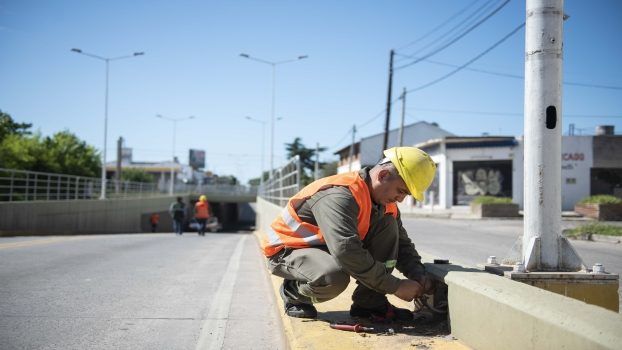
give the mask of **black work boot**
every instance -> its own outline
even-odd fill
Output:
[[[285,312],[288,316],[292,317],[301,318],[310,318],[312,319],[317,317],[317,311],[315,307],[311,304],[300,302],[292,298],[295,294],[290,291],[288,287],[290,287],[295,281],[288,280],[284,280],[284,281],[280,288],[280,294],[284,302],[285,308]]]
[[[369,318],[374,322],[406,321],[414,320],[412,311],[406,309],[398,308],[387,302],[387,303],[379,307],[371,308],[366,308],[356,304],[352,304],[350,311],[350,317]]]

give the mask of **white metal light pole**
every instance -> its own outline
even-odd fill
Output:
[[[579,271],[584,264],[570,244],[561,235],[561,158],[562,92],[563,34],[563,0],[526,0],[525,64],[524,129],[525,129],[524,206],[523,262],[526,269],[532,271]]]
[[[177,122],[196,118],[192,116],[181,118],[171,118],[163,116],[159,114],[155,117],[173,122],[173,128],[172,151],[172,158],[170,178],[169,195],[174,195],[174,188],[175,178],[174,171],[175,157],[176,135],[176,126]]]
[[[263,180],[265,168],[264,169],[265,145],[265,127],[267,122],[263,120],[256,119],[249,116],[245,116],[246,119],[254,122],[259,123],[262,125],[262,131],[261,152],[261,171],[260,182],[260,186],[263,186],[264,180]]]
[[[115,57],[105,57],[85,52],[77,48],[72,48],[71,51],[83,55],[104,61],[106,65],[105,94],[104,126],[104,135],[102,157],[101,186],[100,199],[106,199],[106,162],[107,140],[108,109],[108,101],[109,79],[109,62],[111,61],[125,59],[134,57],[144,55],[144,52],[135,52],[131,55],[127,55]]]
[[[262,63],[271,65],[272,69],[272,90],[271,113],[271,117],[270,121],[271,125],[270,138],[270,177],[274,169],[274,139],[275,119],[276,77],[276,67],[277,65],[289,63],[308,58],[308,55],[301,55],[296,58],[282,61],[270,61],[254,57],[244,53],[241,53],[240,56],[248,59]]]

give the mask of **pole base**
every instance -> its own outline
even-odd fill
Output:
[[[541,255],[540,241],[540,237],[534,237],[530,240],[529,245],[526,249],[523,249],[524,255],[524,265],[527,271],[531,272],[540,271],[553,271],[568,272],[585,271],[587,268],[583,261],[567,239],[567,238],[559,236],[558,239],[558,248],[559,253],[558,266],[543,266],[540,259]]]

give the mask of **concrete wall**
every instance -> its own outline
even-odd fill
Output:
[[[282,208],[263,199],[257,196],[256,207],[256,230],[260,231],[265,232],[272,222],[281,212]]]
[[[164,196],[159,197],[128,199],[49,201],[15,202],[0,203],[0,235],[23,234],[87,234],[140,232],[144,230],[145,215],[150,213],[161,212],[161,219],[160,225],[164,227],[167,215],[162,214],[167,212],[169,205],[174,201],[174,197]]]
[[[593,152],[594,154],[593,167],[598,168],[622,168],[622,137],[619,135],[612,135],[608,136],[597,136],[593,137]]]
[[[593,165],[593,159],[592,136],[566,136],[562,138],[561,181],[562,210],[573,210],[576,203],[583,198],[590,195],[590,170]]]

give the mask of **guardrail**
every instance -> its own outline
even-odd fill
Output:
[[[296,156],[292,158],[282,167],[273,171],[269,179],[260,188],[258,195],[262,198],[281,207],[284,207],[289,199],[300,190],[300,181],[302,168],[299,156]]]
[[[0,201],[66,200],[87,199],[94,199],[99,198],[101,190],[101,179],[87,177],[39,172],[0,168]],[[125,181],[119,181],[109,180],[106,187],[110,197],[117,198],[126,196],[130,194],[134,196],[152,195],[158,192],[155,184]]]
[[[74,200],[96,199],[100,198],[101,188],[101,179],[88,177],[20,170],[0,168],[0,202],[25,201]],[[106,194],[108,199],[125,198],[135,198],[164,195],[168,194],[168,185],[159,186],[158,184],[126,181],[118,181],[111,179],[106,181]],[[217,184],[175,184],[175,194],[221,194],[229,196],[255,195],[257,188],[239,185]]]

